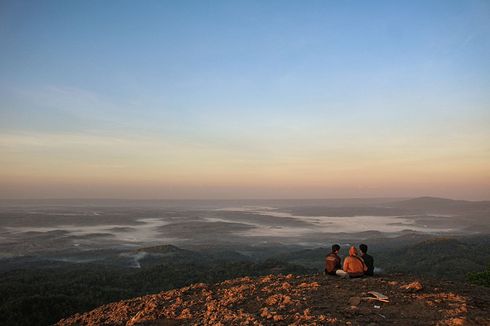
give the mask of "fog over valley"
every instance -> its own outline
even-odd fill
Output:
[[[346,243],[363,241],[374,244],[388,240],[402,242],[409,237],[420,239],[435,237],[466,236],[488,234],[490,226],[488,220],[490,202],[474,202],[425,197],[409,200],[378,199],[368,200],[327,200],[265,201],[165,201],[113,202],[95,201],[91,204],[72,202],[45,202],[24,203],[20,206],[15,202],[3,202],[0,214],[0,257],[12,261],[31,259],[59,260],[76,262],[96,261],[113,263],[113,255],[119,255],[116,263],[121,263],[126,256],[128,265],[139,267],[133,261],[143,257],[141,253],[132,256],[131,251],[141,248],[162,245],[172,245],[196,251],[217,250],[236,251],[251,257],[262,254],[262,248],[283,248],[278,251],[287,250],[323,247],[332,242]]]

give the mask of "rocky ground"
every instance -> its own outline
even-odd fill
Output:
[[[196,284],[183,288],[109,304],[83,314],[78,314],[58,322],[57,325],[271,325],[403,325],[490,325],[490,289],[457,283],[420,279],[399,275],[381,277],[354,279],[343,279],[318,275],[296,276],[269,275],[261,278],[246,277],[222,282],[214,285]],[[376,291],[389,297],[389,302],[381,302],[366,299],[369,291]]]

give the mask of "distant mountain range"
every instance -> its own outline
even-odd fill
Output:
[[[443,198],[433,197],[419,197],[412,199],[392,202],[387,204],[387,206],[407,209],[411,209],[427,211],[448,212],[464,212],[473,211],[477,210],[490,211],[490,201],[477,201],[455,200]]]
[[[425,206],[428,207],[460,207],[477,206],[481,205],[486,206],[490,204],[490,201],[480,201],[458,200],[437,197],[423,196],[425,197],[407,198],[336,198],[314,199],[240,199],[218,200],[188,200],[184,199],[180,200],[152,199],[147,200],[119,199],[0,199],[0,206],[57,206],[110,207],[164,207],[169,208],[184,207],[205,208],[223,206],[258,205],[275,205],[279,207],[302,206],[302,205],[311,206],[345,207],[364,206],[375,206],[387,204],[405,206],[413,208]]]

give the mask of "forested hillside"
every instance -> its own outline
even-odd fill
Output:
[[[87,311],[103,304],[180,287],[199,282],[210,284],[241,276],[254,276],[270,274],[301,274],[322,273],[326,248],[310,249],[277,254],[266,259],[252,259],[237,252],[202,253],[167,245],[140,249],[129,253],[137,257],[140,268],[129,268],[118,265],[121,254],[114,257],[113,264],[60,263],[56,261],[51,268],[45,261],[39,268],[22,268],[0,273],[0,314],[8,325],[32,325],[32,320],[36,320],[38,325],[47,325],[74,313]],[[437,238],[406,246],[399,246],[393,249],[375,245],[370,253],[374,256],[379,275],[398,273],[410,274],[439,279],[446,279],[464,283],[469,282],[489,287],[490,246],[488,237],[483,236],[476,238]]]

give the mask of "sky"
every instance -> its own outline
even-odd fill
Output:
[[[202,1],[45,1],[1,0],[0,11],[0,198],[115,198],[154,199],[400,197],[431,196],[480,200],[490,199],[490,2],[486,1]]]

